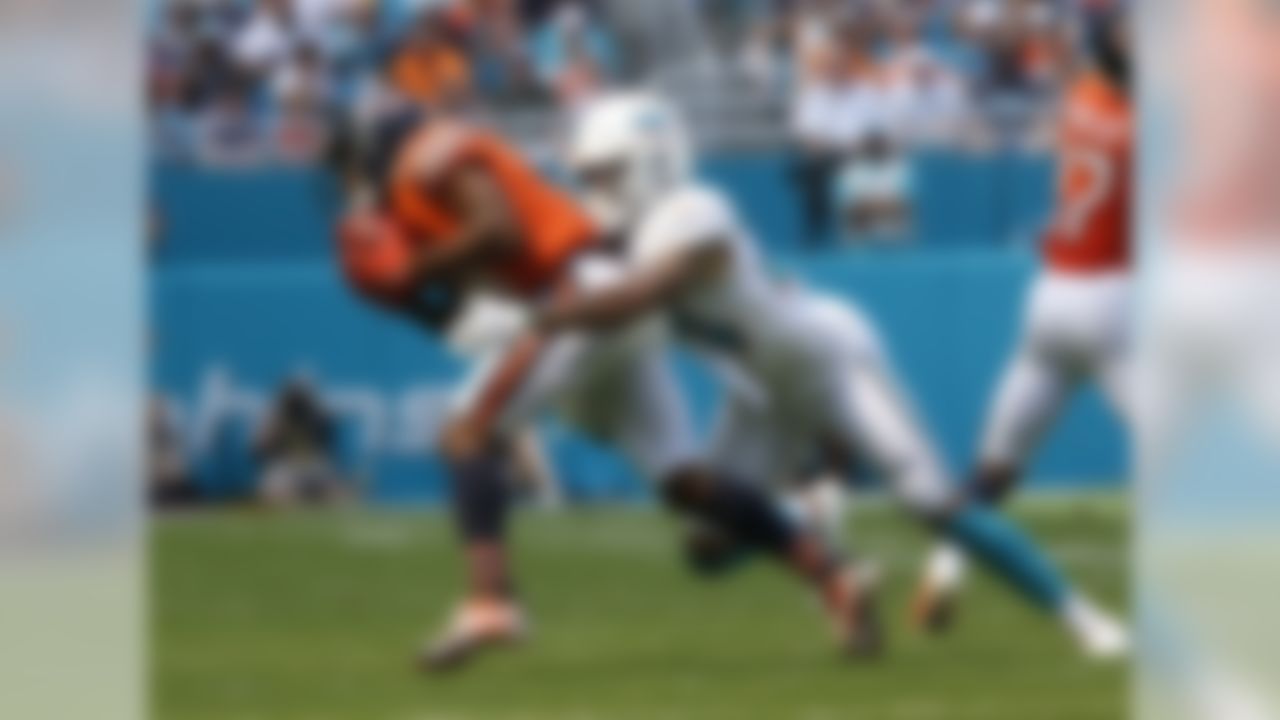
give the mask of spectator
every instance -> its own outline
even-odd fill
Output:
[[[576,2],[562,2],[550,15],[533,37],[532,52],[537,77],[560,101],[563,106],[573,106],[596,91],[615,75],[616,67],[615,49],[608,33],[598,25],[584,7]]]
[[[221,41],[214,35],[204,34],[198,40],[192,54],[192,58],[183,78],[183,104],[186,111],[195,112],[207,107],[228,90],[244,84],[246,80],[244,75],[238,71]]]
[[[188,118],[184,108],[198,39],[196,29],[198,18],[193,6],[183,3],[172,6],[166,27],[150,46],[147,92],[152,151],[157,155],[170,158],[183,158],[190,143]]]
[[[855,19],[845,22],[837,36],[819,50],[813,49],[802,65],[790,112],[790,130],[797,154],[795,175],[804,210],[806,233],[810,245],[822,244],[830,237],[832,180],[842,158],[872,126],[877,104],[867,84],[868,74],[862,25]]]
[[[149,61],[150,79],[154,90],[175,95],[180,94],[183,80],[191,68],[194,52],[200,38],[200,27],[201,17],[198,6],[189,0],[172,3],[167,9],[162,26],[150,44]],[[164,88],[155,88],[155,85],[164,85]]]
[[[150,42],[149,97],[154,147],[167,157],[199,156],[209,143],[210,125],[223,131],[226,141],[213,144],[247,149],[255,115],[275,141],[277,160],[304,163],[330,123],[324,115],[363,113],[374,94],[436,108],[453,108],[474,96],[509,107],[511,100],[576,105],[617,79],[621,70],[617,40],[592,11],[605,3],[590,0],[167,0]],[[797,176],[803,197],[808,234],[815,242],[824,237],[833,215],[827,190],[845,155],[872,133],[893,130],[905,151],[917,146],[968,144],[978,127],[1004,141],[1028,139],[1045,113],[1060,70],[1073,61],[1074,48],[1066,40],[1071,4],[1060,0],[754,0],[695,4],[716,27],[706,52],[729,51],[726,60],[742,72],[724,78],[743,79],[762,91],[783,90],[791,94],[788,128],[770,125],[759,93],[731,104],[755,111],[732,125],[757,138],[783,129],[797,148]],[[384,21],[397,16],[384,8],[418,8],[408,16],[408,30],[392,48]],[[734,89],[705,93],[712,111],[728,104],[719,98],[732,97]],[[663,44],[637,43],[637,58],[660,52]],[[230,143],[230,128],[245,128],[243,143]],[[672,84],[697,92],[698,82]]]
[[[302,101],[318,107],[327,106],[333,98],[333,89],[327,66],[318,46],[310,42],[297,45],[287,62],[281,64],[272,77],[272,93],[274,102]]]
[[[876,134],[850,156],[839,172],[835,187],[835,192],[840,213],[841,229],[846,241],[869,239],[875,241],[900,241],[906,238],[910,230],[912,219],[912,178],[909,158],[897,148],[886,134]]]
[[[299,38],[290,0],[258,0],[247,22],[238,32],[232,42],[232,55],[240,71],[259,77],[267,76],[281,63],[289,58]]]
[[[260,499],[268,505],[277,507],[308,503],[326,503],[338,500],[344,495],[343,485],[337,469],[334,424],[328,411],[312,386],[306,379],[296,378],[286,383],[278,394],[270,413],[256,440],[256,453],[263,470],[258,490]]]
[[[982,107],[985,125],[994,144],[1007,145],[1019,142],[1037,127],[1037,116],[1046,108],[1049,97],[1044,75],[1037,73],[1038,61],[1031,61],[1043,52],[1033,49],[1033,28],[1046,17],[1028,7],[1024,9],[1013,3],[994,0],[976,0],[970,6],[964,27],[969,41],[982,49],[984,60],[982,71],[975,81],[975,100]]]
[[[598,53],[593,52],[587,43],[587,36],[575,32],[565,39],[565,58],[552,80],[554,93],[562,107],[567,108],[579,107],[607,85],[607,72],[598,62]]]
[[[302,92],[288,91],[282,98],[274,115],[271,130],[271,144],[274,158],[285,165],[314,166],[323,158],[329,147],[332,134],[330,117],[325,107],[317,102],[313,96]]]
[[[508,0],[474,0],[466,5],[473,12],[468,24],[471,57],[476,68],[477,81],[488,97],[509,100],[533,100],[546,95],[538,82],[530,59],[526,31],[520,11],[526,4]]]
[[[883,59],[881,73],[882,101],[885,127],[892,130],[897,140],[909,148],[959,144],[967,135],[970,127],[969,94],[965,82],[923,39],[920,18],[914,12],[899,10],[891,14],[888,46]]]
[[[964,79],[940,63],[922,63],[906,68],[906,73],[897,78],[897,87],[891,91],[898,96],[901,105],[896,105],[896,122],[900,123],[903,138],[912,148],[959,147],[971,144],[975,130],[971,96]]]
[[[362,7],[374,7],[376,0],[293,0],[293,14],[300,35],[314,42],[322,41],[334,28],[342,25],[356,12],[360,11]]]
[[[202,12],[202,33],[209,36],[220,38],[228,42],[234,37],[238,29],[243,27],[249,20],[253,13],[255,0],[189,0],[200,5]]]
[[[225,169],[239,169],[260,165],[266,158],[266,151],[261,124],[250,106],[246,82],[230,84],[221,90],[211,106],[202,111],[195,129],[196,157],[203,165]]]
[[[760,89],[775,90],[785,78],[785,66],[780,56],[778,26],[769,19],[760,19],[753,24],[746,40],[739,51],[738,64],[747,80]]]
[[[841,21],[839,3],[834,0],[799,0],[790,18],[790,44],[792,48],[795,71],[800,78],[820,77],[826,75],[834,55],[838,53],[835,32]]]
[[[273,79],[273,115],[271,144],[276,159],[288,165],[313,165],[322,158],[330,140],[330,104],[333,99],[332,81],[318,46],[312,43],[304,43],[296,48],[291,60],[277,71]]]
[[[422,13],[394,60],[391,70],[393,82],[398,91],[408,98],[421,104],[435,108],[457,108],[466,101],[470,93],[471,73],[467,59],[454,45],[449,38],[445,19],[439,10],[429,9]]]
[[[314,46],[324,60],[336,93],[344,94],[350,90],[351,83],[361,72],[381,63],[388,50],[378,0],[298,0],[297,13],[300,36],[305,44]]]

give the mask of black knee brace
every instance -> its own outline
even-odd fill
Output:
[[[720,529],[735,540],[750,548],[780,554],[788,550],[795,539],[796,529],[767,495],[752,485],[704,472],[686,472],[672,478],[663,489],[668,503],[678,510],[692,514]]]
[[[453,476],[455,517],[459,534],[464,542],[482,542],[503,540],[505,534],[509,495],[506,473],[506,459],[500,452],[494,451],[472,459],[451,463],[451,471]]]

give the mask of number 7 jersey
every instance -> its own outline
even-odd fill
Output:
[[[1069,273],[1111,272],[1127,269],[1130,261],[1130,208],[1132,157],[1132,110],[1126,94],[1097,73],[1087,73],[1070,88],[1065,99],[1059,129],[1059,176],[1056,214],[1046,234],[1044,246],[1045,261],[1051,270]]]

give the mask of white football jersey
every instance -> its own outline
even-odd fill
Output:
[[[797,319],[799,289],[779,281],[769,274],[754,238],[723,194],[705,185],[691,184],[671,191],[648,212],[633,235],[627,248],[629,261],[641,268],[700,245],[723,244],[730,253],[729,265],[718,275],[684,294],[667,310],[670,328],[682,342],[726,360],[754,375],[797,343]]]
[[[753,238],[724,195],[703,186],[691,185],[673,190],[652,209],[631,239],[627,260],[641,267],[706,243],[718,243],[729,250],[728,266],[699,286],[687,289],[666,311],[669,324],[683,344],[708,351],[726,385],[727,399],[712,452],[717,464],[747,477],[792,480],[804,473],[829,439],[838,438],[864,455],[869,463],[881,470],[898,495],[921,512],[933,512],[950,501],[950,482],[898,381],[871,322],[850,302],[772,277]]]

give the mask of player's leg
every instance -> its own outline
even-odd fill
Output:
[[[1028,339],[1017,352],[1003,376],[993,400],[982,437],[972,484],[973,490],[982,500],[995,504],[1003,502],[1020,481],[1024,467],[1039,442],[1060,412],[1075,384],[1074,377],[1065,364],[1046,350]]]
[[[512,468],[521,491],[531,496],[540,507],[549,510],[561,509],[565,502],[561,480],[548,455],[537,429],[532,426],[527,426],[513,433],[511,448]]]
[[[439,670],[454,668],[482,647],[518,639],[525,633],[524,614],[518,602],[508,554],[506,533],[511,491],[512,439],[516,431],[560,391],[585,348],[582,338],[568,337],[547,341],[529,335],[481,363],[467,383],[441,439],[440,451],[452,479],[454,516],[467,574],[466,595],[443,633],[423,654],[421,660],[426,669]]]
[[[896,496],[922,517],[932,517],[953,506],[955,492],[948,475],[914,415],[906,398],[892,374],[877,364],[859,360],[842,370],[844,377],[837,382],[835,422],[851,447],[869,462],[877,473],[888,481]],[[949,628],[955,612],[954,600],[966,570],[965,555],[951,541],[943,539],[934,546],[926,557],[920,585],[911,607],[912,618],[917,625],[936,632]]]
[[[848,554],[847,526],[854,497],[848,486],[843,470],[847,464],[832,464],[831,469],[818,472],[801,473],[799,479],[787,482],[784,478],[783,501],[790,514],[800,522],[807,523],[819,532],[830,547],[844,551]]]
[[[1024,464],[1062,407],[1074,383],[1063,358],[1059,357],[1052,342],[1054,326],[1045,308],[1045,293],[1039,289],[1033,296],[1024,337],[1003,375],[991,404],[970,486],[973,493],[983,502],[1000,504],[1019,482]],[[932,548],[913,601],[913,616],[919,626],[935,630],[944,627],[963,579],[963,557],[956,545],[943,541]]]
[[[1130,281],[1127,276],[1104,277],[1098,281],[1094,299],[1096,306],[1092,311],[1091,321],[1094,331],[1090,349],[1089,370],[1113,411],[1127,427],[1133,427],[1137,412],[1136,403],[1137,390],[1133,373],[1133,342],[1134,338]]]
[[[884,475],[907,506],[968,555],[980,561],[1031,604],[1059,618],[1089,653],[1106,654],[1124,650],[1125,635],[1114,623],[1079,594],[1037,545],[1008,519],[987,505],[968,497],[956,499],[934,450],[914,417],[911,407],[885,362],[874,351],[846,369],[839,396],[843,409],[844,426],[858,448]]]
[[[658,481],[663,499],[671,509],[723,538],[726,544],[742,552],[773,557],[816,590],[824,604],[842,647],[858,656],[874,655],[880,648],[879,626],[869,615],[870,603],[856,575],[813,529],[793,522],[765,483],[738,476],[699,459],[694,450],[694,433],[675,380],[662,356],[655,354],[638,359],[624,397],[614,397],[615,407],[626,409],[625,421],[619,428],[621,444],[645,472]]]
[[[759,397],[748,397],[730,390],[722,403],[712,436],[709,461],[720,473],[737,478],[763,478],[773,473],[777,464],[777,454],[774,445],[773,424]],[[684,539],[685,559],[693,571],[707,578],[718,577],[738,567],[755,553],[719,527],[690,516]]]
[[[763,398],[753,393],[729,391],[715,428],[710,456],[712,465],[730,477],[755,480],[765,484],[792,522],[813,529],[832,551],[847,557],[844,535],[845,503],[844,479],[834,472],[815,473],[816,468],[835,468],[841,464],[829,457],[828,449],[813,440],[818,431],[805,428],[813,424],[809,418],[795,415],[810,415],[807,408],[799,412],[788,412],[775,397]],[[704,524],[694,523],[687,536],[686,553],[694,570],[707,576],[716,576],[736,567],[750,555],[746,548],[732,541],[721,532]]]

